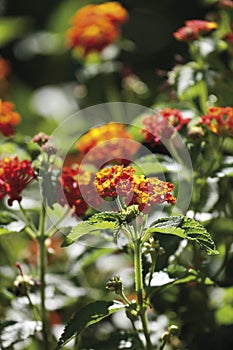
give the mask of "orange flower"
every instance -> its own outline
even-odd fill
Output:
[[[101,197],[106,198],[108,197],[115,198],[119,196],[123,199],[126,205],[131,205],[135,204],[139,205],[139,210],[149,214],[152,205],[159,204],[166,202],[173,204],[177,201],[171,193],[174,187],[172,183],[162,181],[155,177],[146,179],[144,175],[136,175],[135,169],[131,166],[125,167],[116,165],[110,168],[103,168],[97,173],[95,182],[96,188]]]
[[[19,113],[13,111],[14,105],[10,102],[6,101],[4,102],[0,100],[0,132],[5,136],[10,136],[14,135],[14,131],[13,126],[18,125],[21,119]]]
[[[120,35],[120,25],[126,21],[128,17],[127,11],[117,2],[109,2],[99,5],[88,5],[77,11],[71,21],[72,27],[67,32],[67,45],[72,48],[78,48],[82,51],[84,56],[93,51],[101,52],[105,47],[114,42],[115,42]]]
[[[112,122],[102,126],[94,128],[89,131],[77,141],[76,148],[84,155],[86,155],[86,161],[93,163],[97,163],[102,162],[106,163],[110,160],[119,160],[124,162],[137,152],[140,146],[139,144],[133,141],[132,137],[125,128],[122,124]]]
[[[147,128],[142,130],[142,132],[145,136],[146,141],[153,146],[160,143],[162,139],[167,139],[171,137],[175,130],[179,130],[190,121],[190,118],[184,118],[179,110],[170,108],[166,108],[161,110],[156,114],[149,115],[142,119],[142,124]]]
[[[116,40],[119,35],[118,29],[109,21],[104,17],[88,16],[81,21],[80,21],[78,26],[75,26],[68,30],[67,35],[67,43],[70,48],[78,47],[83,50],[85,55],[92,51],[101,51],[107,46]]]
[[[197,39],[202,34],[207,33],[217,28],[217,23],[203,20],[189,20],[185,22],[185,26],[180,28],[175,32],[174,31],[173,35],[177,40],[182,41],[190,42]]]
[[[202,116],[201,119],[201,123],[202,125],[206,125],[209,129],[209,130],[218,135],[233,137],[233,107],[210,107],[207,114]]]
[[[6,78],[9,74],[11,70],[8,61],[2,58],[0,58],[0,80],[2,80]]]
[[[125,23],[128,19],[128,14],[126,10],[122,7],[120,3],[116,2],[107,2],[99,5],[97,5],[97,9],[96,9],[98,13],[103,15],[107,17],[111,22],[117,25],[119,25]]]

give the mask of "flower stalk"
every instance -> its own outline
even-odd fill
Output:
[[[39,265],[40,275],[40,291],[41,313],[42,324],[43,342],[43,349],[46,350],[50,350],[49,347],[49,336],[48,323],[47,312],[45,303],[46,299],[46,282],[45,278],[46,272],[46,251],[45,242],[46,238],[45,231],[45,216],[46,214],[44,205],[42,205],[40,217],[39,230],[39,235],[38,240],[39,244],[40,258],[39,262],[40,266]]]

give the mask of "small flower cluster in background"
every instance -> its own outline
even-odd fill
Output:
[[[67,38],[67,44],[69,47],[78,49],[80,56],[84,56],[93,51],[101,52],[104,48],[113,43],[120,37],[120,26],[127,21],[128,17],[127,11],[117,2],[108,2],[98,5],[88,5],[80,9],[74,16],[71,21],[72,27],[68,31],[66,36]]]

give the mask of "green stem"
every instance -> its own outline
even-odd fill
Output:
[[[146,307],[144,306],[143,297],[143,285],[142,268],[141,241],[142,240],[138,239],[134,241],[134,257],[135,279],[135,286],[137,294],[139,307],[139,315],[141,320],[143,331],[146,341],[146,350],[152,350],[152,344],[150,338],[150,334],[148,326],[148,323],[146,315]]]
[[[19,206],[22,213],[27,224],[28,224],[29,228],[31,228],[31,233],[34,232],[34,233],[38,231],[37,230],[34,224],[31,219],[28,215],[26,211],[23,207],[21,203],[19,203]],[[35,234],[34,235],[35,237]]]
[[[152,263],[151,261],[150,272],[148,283],[148,286],[149,288],[153,277],[153,274],[155,269],[157,258],[157,254],[153,253],[151,255]]]
[[[36,321],[40,320],[40,313],[38,309],[32,302],[27,286],[26,287],[26,296],[27,298],[32,311],[35,322]]]
[[[51,237],[57,232],[59,228],[58,227],[58,226],[72,210],[69,208],[68,208],[58,221],[53,225],[50,227],[46,233],[46,236],[50,238]]]
[[[206,83],[204,80],[200,80],[202,81],[199,81],[199,101],[201,112],[204,114],[206,114],[208,110],[207,106],[208,96],[208,91]]]
[[[46,240],[45,231],[45,208],[42,203],[42,205],[40,219],[39,230],[40,236],[38,237],[40,252],[40,283],[41,283],[40,287],[41,317],[42,321],[43,343],[43,350],[50,350],[49,343],[48,326],[47,309],[46,311],[45,301],[46,297],[45,296],[46,290],[45,292],[46,286],[45,276],[46,274],[46,255],[45,238]]]

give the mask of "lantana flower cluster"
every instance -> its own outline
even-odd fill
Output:
[[[6,157],[0,160],[0,201],[7,195],[9,198],[7,203],[11,206],[14,200],[19,202],[22,200],[21,193],[32,180],[36,178],[33,168],[29,160],[24,160],[20,161],[17,157],[12,158]]]
[[[200,124],[202,125],[206,125],[210,131],[217,135],[233,137],[233,107],[219,107],[216,106],[208,108],[208,113],[202,116],[201,119]]]
[[[146,115],[142,120],[143,127],[146,128],[142,130],[142,134],[144,134],[146,142],[153,146],[162,142],[163,139],[169,139],[173,135],[175,131],[179,131],[185,125],[190,121],[190,118],[184,118],[181,112],[177,109],[170,108],[166,108],[161,110],[156,114]]]
[[[165,203],[165,202],[173,204],[177,201],[172,194],[172,190],[174,189],[174,185],[168,182],[161,181],[156,177],[145,178],[145,175],[137,175],[135,169],[131,166],[125,167],[122,165],[114,165],[114,166],[101,169],[96,175],[96,180],[95,182],[98,193],[103,198],[112,198],[121,197],[126,205],[131,205],[135,204],[139,205],[139,210],[145,213],[150,212],[152,205]]]
[[[61,175],[59,179],[58,191],[59,195],[59,203],[63,206],[67,204],[74,209],[74,213],[79,217],[84,216],[89,206],[88,203],[93,203],[93,194],[95,174],[90,172],[86,170],[82,167],[77,164],[72,167],[64,167]],[[85,199],[83,198],[83,194],[85,194]]]
[[[13,103],[6,101],[4,101],[0,100],[0,132],[5,136],[13,136],[14,134],[14,126],[18,125],[19,124],[21,119],[20,114],[14,111],[14,107]]]
[[[109,159],[113,160],[117,160],[124,164],[129,159],[137,152],[140,146],[137,142],[130,142],[134,140],[133,139],[130,133],[126,130],[124,125],[117,123],[112,122],[107,124],[94,128],[90,130],[84,135],[80,138],[76,145],[76,147],[82,156],[86,155],[86,162],[89,162],[95,164],[99,163],[100,165],[106,163]]]
[[[213,30],[217,28],[217,23],[212,21],[198,20],[189,20],[185,22],[185,26],[180,28],[175,32],[173,34],[174,38],[180,41],[191,42],[198,39],[200,35],[208,33]]]
[[[98,5],[88,5],[77,11],[71,21],[72,27],[67,32],[67,45],[72,48],[78,48],[81,53],[85,56],[89,53],[93,51],[101,52],[105,47],[114,42],[120,37],[120,26],[128,20],[128,12],[117,2],[108,2]]]

